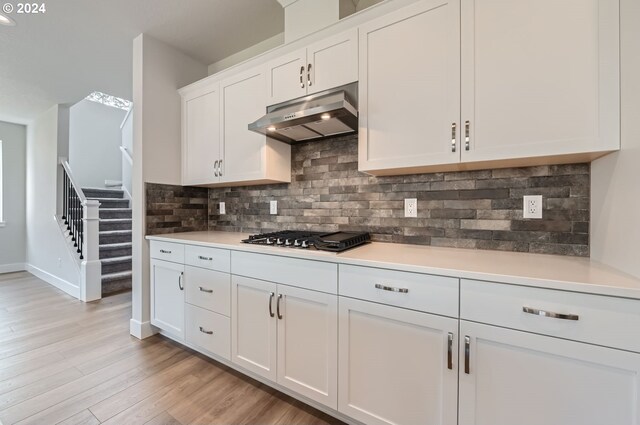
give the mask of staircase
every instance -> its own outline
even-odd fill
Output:
[[[115,293],[131,289],[132,279],[132,211],[129,205],[129,200],[125,199],[123,190],[119,190],[88,188],[82,188],[87,199],[92,199],[100,202],[99,213],[99,255],[102,265],[102,297]]]

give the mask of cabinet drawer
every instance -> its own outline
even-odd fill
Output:
[[[153,240],[150,244],[151,258],[159,259],[176,263],[184,263],[184,245],[180,244],[161,241],[157,241]]]
[[[611,347],[640,352],[640,300],[635,300],[554,290],[513,285],[467,280],[461,280],[461,319],[478,322]],[[546,316],[524,312],[523,308],[542,311]],[[550,317],[555,314],[564,315],[560,317]]]
[[[339,294],[344,296],[431,313],[454,317],[458,317],[458,279],[446,277],[358,266],[340,265],[339,270]]]
[[[230,272],[230,250],[190,245],[185,245],[185,264],[224,272]]]
[[[186,341],[191,344],[195,345],[224,358],[230,360],[230,320],[228,317],[194,306],[186,304]]]
[[[230,287],[231,283],[230,274],[190,266],[186,266],[185,271],[185,280],[186,302],[193,305],[230,317]]]
[[[253,253],[234,251],[232,255],[232,274],[294,286],[317,291],[335,294],[337,293],[337,264],[325,262]]]

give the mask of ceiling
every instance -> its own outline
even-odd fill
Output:
[[[57,0],[46,2],[46,13],[35,15],[10,14],[17,26],[0,26],[0,120],[22,123],[28,122],[56,103],[73,104],[95,90],[128,99],[132,98],[132,40],[141,33],[145,33],[175,47],[203,63],[208,65],[282,32],[284,28],[284,12],[276,0]]]

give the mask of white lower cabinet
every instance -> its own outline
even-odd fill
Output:
[[[486,325],[461,321],[460,380],[460,425],[567,425],[571,424],[590,425],[640,425],[638,407],[640,403],[640,354]],[[468,351],[466,347],[465,337],[468,337]]]
[[[185,309],[184,276],[184,265],[166,261],[151,259],[151,324],[171,334],[182,341],[185,336],[185,320],[184,313]]]
[[[427,425],[453,425],[457,424],[458,338],[458,320],[344,297],[339,298],[339,411],[366,424]]]
[[[234,275],[232,281],[232,361],[237,364],[313,400],[336,410],[337,404],[337,296]]]

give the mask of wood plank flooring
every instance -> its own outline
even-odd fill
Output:
[[[226,425],[245,424],[304,425],[343,424],[338,420],[160,336],[141,341],[129,335],[129,320],[131,316],[131,293],[118,294],[94,303],[82,303],[26,272],[0,275],[0,425],[33,424],[93,425],[102,423],[112,425],[144,424],[155,425]]]

